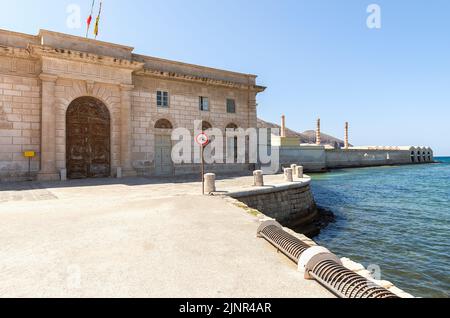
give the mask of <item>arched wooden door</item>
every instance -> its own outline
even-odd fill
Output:
[[[111,170],[110,163],[111,159],[110,148],[111,141],[110,130],[110,115],[106,106],[100,101],[91,97],[80,97],[72,102],[69,106],[66,115],[66,160],[67,174],[69,179],[95,178],[109,177]]]

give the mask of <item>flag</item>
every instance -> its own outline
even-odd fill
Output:
[[[92,21],[92,16],[95,3],[95,0],[92,1],[91,11],[89,17],[87,19],[87,25],[86,38],[88,37],[89,29],[90,29],[90,25]]]
[[[99,31],[99,24],[101,13],[102,7],[102,3],[103,1],[101,0],[100,3],[99,12],[97,17],[96,20],[94,31],[95,38],[97,38]]]

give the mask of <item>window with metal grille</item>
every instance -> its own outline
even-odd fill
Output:
[[[160,107],[169,107],[169,93],[167,92],[161,91],[157,91],[157,106]]]

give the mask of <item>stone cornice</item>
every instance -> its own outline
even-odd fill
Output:
[[[27,49],[11,47],[7,46],[1,46],[0,44],[0,56],[4,56],[11,57],[29,59],[31,57],[29,52]]]
[[[152,69],[146,68],[136,72],[135,74],[139,75],[175,80],[191,82],[195,82],[201,84],[239,89],[242,90],[250,90],[259,93],[265,91],[266,87],[255,85],[247,85],[230,81],[219,80],[206,77],[201,77],[192,75],[188,75],[171,72],[165,72]]]
[[[96,45],[100,45],[107,46],[113,48],[117,48],[125,50],[132,52],[135,49],[132,47],[119,44],[102,41],[95,39],[88,38],[71,35],[43,29],[40,29],[37,37],[41,40],[46,38],[44,37],[47,35],[59,37],[63,39],[68,39],[68,40],[76,42],[93,43]],[[45,46],[45,41],[44,44]]]
[[[117,58],[78,51],[62,49],[44,46],[33,45],[29,45],[27,50],[29,51],[30,56],[38,58],[43,57],[55,58],[69,60],[87,63],[98,64],[117,68],[128,69],[134,71],[140,70],[144,67],[144,63],[143,63]]]
[[[134,74],[139,75],[172,80],[182,81],[207,85],[230,88],[242,90],[249,90],[258,93],[265,91],[266,87],[252,84],[247,84],[198,76],[158,70],[145,67],[145,63],[126,59],[121,59],[108,56],[100,55],[78,51],[62,49],[52,47],[30,44],[27,49],[4,46],[0,46],[0,56],[5,56],[19,58],[38,60],[43,57],[68,60],[94,64],[118,68],[131,70]]]

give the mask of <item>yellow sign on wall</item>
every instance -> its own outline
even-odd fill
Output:
[[[33,151],[25,151],[24,153],[24,157],[28,158],[32,158],[36,156],[36,153]]]

